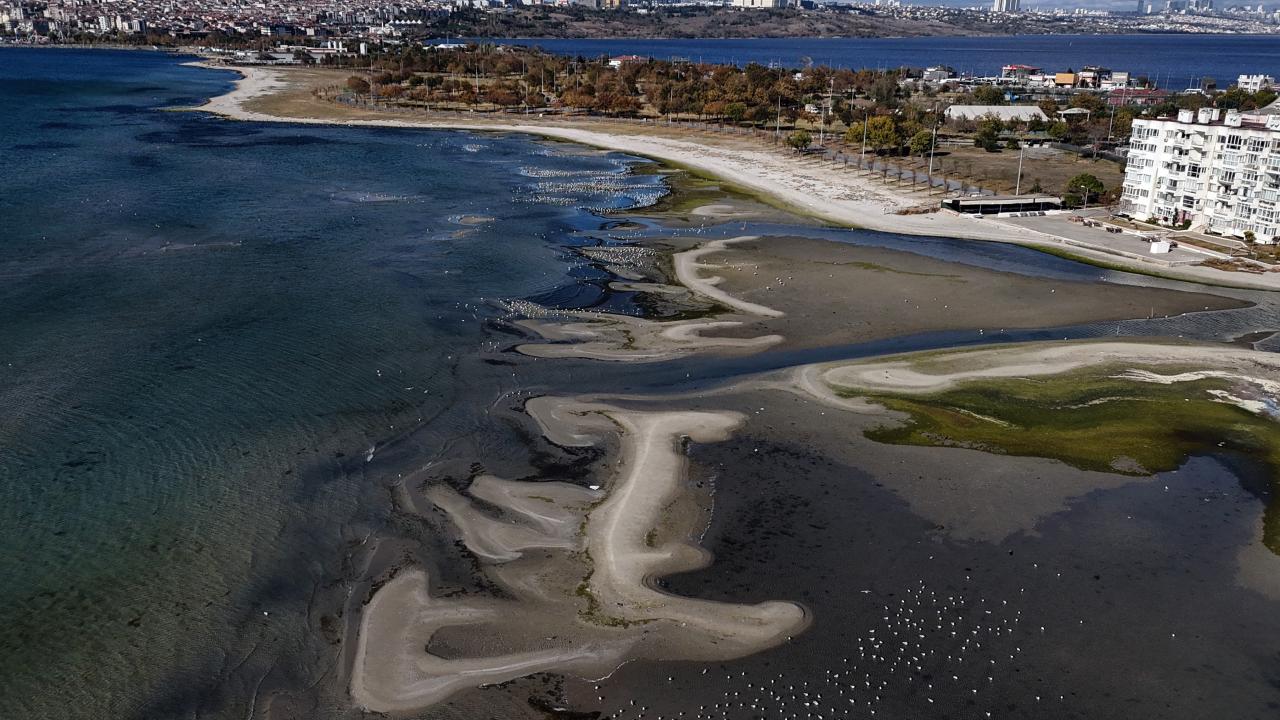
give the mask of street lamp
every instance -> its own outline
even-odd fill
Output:
[[[867,129],[869,118],[869,109],[864,111],[864,117],[860,163],[859,168],[861,169],[865,168],[865,156],[867,137]]]

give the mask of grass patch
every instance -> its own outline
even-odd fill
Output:
[[[1273,495],[1264,517],[1264,545],[1280,555],[1280,423],[1212,398],[1210,390],[1230,390],[1230,383],[1212,379],[1164,385],[1113,378],[1105,370],[1094,369],[1044,378],[970,381],[947,391],[927,396],[841,392],[849,396],[864,397],[909,416],[907,423],[875,428],[866,433],[871,440],[895,444],[965,447],[1003,454],[1052,458],[1081,469],[1143,476],[1178,468],[1193,454],[1209,452],[1235,453],[1260,461],[1271,469]]]
[[[650,206],[627,211],[634,214],[651,215],[656,214],[686,216],[699,207],[719,202],[732,197],[744,198],[744,195],[725,188],[723,183],[714,178],[698,175],[686,170],[675,170],[654,165],[647,165],[639,167],[655,168],[643,174],[655,174],[663,176],[663,181],[669,192]]]

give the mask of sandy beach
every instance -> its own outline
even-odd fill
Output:
[[[1202,282],[1280,290],[1280,276],[1225,272],[1197,265],[1157,269],[1139,261],[1065,244],[1061,238],[992,218],[977,218],[944,211],[904,215],[897,212],[937,202],[937,198],[892,188],[864,175],[819,162],[805,161],[784,150],[709,133],[665,129],[655,125],[591,122],[573,119],[544,120],[532,116],[418,115],[393,110],[372,112],[323,100],[313,95],[312,89],[336,83],[333,75],[318,77],[290,69],[225,66],[200,62],[201,66],[238,72],[242,75],[232,92],[212,99],[198,109],[233,119],[255,121],[428,128],[527,133],[656,159],[719,178],[766,198],[787,209],[837,224],[886,232],[1005,242],[1050,249],[1103,263]]]
[[[1229,346],[1179,345],[1164,343],[1108,342],[1013,346],[935,354],[862,363],[838,364],[822,372],[822,379],[830,387],[853,391],[925,394],[944,391],[970,380],[1031,377],[1062,374],[1090,366],[1164,366],[1169,367],[1202,366],[1207,369],[1164,376],[1149,376],[1129,372],[1125,376],[1139,382],[1187,382],[1208,377],[1232,378],[1257,383],[1273,394],[1280,389],[1270,377],[1280,371],[1280,357],[1273,353],[1253,351]]]

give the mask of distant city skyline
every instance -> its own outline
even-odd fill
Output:
[[[1137,0],[1021,0],[1021,11],[1027,11],[1077,8],[1095,10],[1106,10],[1116,12],[1131,12],[1137,10]],[[992,8],[992,2],[976,2],[972,0],[902,0],[902,4],[906,5],[966,8]],[[1213,0],[1214,9],[1224,9],[1230,7],[1255,7],[1260,4],[1267,10],[1280,9],[1280,2],[1243,2],[1239,0]],[[1155,0],[1154,4],[1158,7],[1165,6],[1165,0]],[[847,0],[829,0],[836,4],[847,4]],[[1151,4],[1153,0],[1145,0],[1144,4]]]
[[[1021,10],[1043,10],[1080,8],[1090,10],[1109,10],[1116,13],[1134,12],[1138,7],[1138,0],[1021,0]],[[904,0],[904,5],[935,5],[947,8],[989,8],[992,3],[976,3],[972,0],[928,0],[918,1]],[[1213,8],[1218,9],[1233,8],[1246,5],[1256,8],[1260,3],[1245,3],[1239,0],[1213,0]],[[1280,3],[1261,3],[1263,8],[1270,10],[1280,8]],[[1157,0],[1155,6],[1165,6],[1165,0]]]

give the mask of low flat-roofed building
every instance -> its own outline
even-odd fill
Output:
[[[1010,64],[1002,67],[1001,78],[1007,80],[1019,80],[1023,81],[1027,80],[1030,76],[1040,74],[1042,70],[1041,68],[1023,64]]]
[[[1021,195],[1017,196],[976,196],[951,198],[940,202],[943,208],[966,214],[992,214],[1042,212],[1061,209],[1062,205],[1062,197],[1044,195]]]
[[[994,117],[1004,121],[1015,121],[1020,122],[1034,119],[1047,120],[1048,118],[1038,106],[1032,105],[952,105],[945,110],[945,115],[948,119],[967,120],[976,120],[988,117]]]

